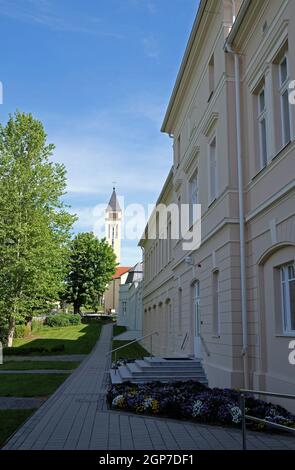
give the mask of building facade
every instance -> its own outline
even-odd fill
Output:
[[[168,240],[162,240],[160,232],[155,239],[143,238],[140,243],[144,249],[144,334],[157,330],[160,336],[153,341],[156,353],[163,356],[195,356],[202,360],[210,386],[231,387],[247,386],[277,392],[293,393],[295,383],[295,368],[288,361],[290,341],[295,338],[295,108],[289,101],[288,83],[295,78],[295,56],[292,47],[295,30],[295,2],[291,0],[201,0],[199,9],[163,124],[162,131],[173,137],[174,162],[158,201],[159,204],[202,204],[202,242],[199,248],[189,253],[183,250],[182,239],[172,239],[168,221],[167,228]]]
[[[126,327],[128,333],[128,337],[132,339],[140,338],[142,336],[143,328],[142,322],[143,310],[142,296],[143,290],[143,284],[142,280],[143,276],[142,263],[139,263],[130,269],[125,284],[121,284],[119,292],[119,311],[117,324]]]

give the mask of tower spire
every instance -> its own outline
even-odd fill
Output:
[[[112,247],[117,258],[117,262],[120,263],[121,243],[121,232],[122,212],[117,196],[116,192],[115,183],[113,183],[113,189],[112,194],[106,209],[105,218],[105,226],[106,238],[108,242]]]

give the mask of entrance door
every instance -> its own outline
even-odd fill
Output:
[[[198,281],[194,284],[193,289],[193,308],[194,318],[195,328],[194,347],[195,357],[201,359],[202,357],[201,336],[201,322],[200,313],[201,315],[200,308],[200,282]]]

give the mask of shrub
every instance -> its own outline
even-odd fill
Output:
[[[14,335],[15,338],[24,338],[28,337],[31,333],[31,324],[29,323],[25,324],[20,324],[15,326],[15,330]]]
[[[187,419],[202,423],[237,426],[241,424],[241,413],[239,401],[239,394],[236,390],[222,389],[211,389],[195,381],[184,382],[165,384],[159,382],[140,384],[125,383],[111,386],[107,396],[108,403],[114,409],[122,409],[140,414],[149,414],[181,419]],[[246,396],[246,403],[247,414],[261,419],[295,428],[295,416],[280,406],[258,400],[251,396]],[[258,426],[251,422],[252,429]],[[259,424],[258,429],[263,428]]]
[[[50,327],[64,327],[68,326],[77,325],[81,323],[81,318],[79,315],[69,314],[59,314],[55,315],[52,315],[47,317],[45,322],[45,326],[46,325]]]
[[[31,328],[32,332],[38,332],[42,329],[44,322],[44,320],[32,320]]]
[[[70,324],[72,325],[76,325],[81,324],[81,319],[80,315],[72,314],[70,315],[68,315],[69,321]]]
[[[62,352],[66,349],[65,348],[63,344],[59,344],[61,345],[55,345],[57,346],[51,348],[41,347],[30,347],[20,348],[18,347],[4,348],[4,354],[8,356],[12,355],[21,356],[26,356],[39,354],[43,354],[54,353]]]

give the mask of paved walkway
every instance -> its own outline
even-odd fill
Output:
[[[46,400],[46,398],[38,397],[4,397],[0,397],[0,408],[1,410],[10,409],[30,409],[39,408]]]
[[[25,362],[32,361],[50,361],[57,362],[55,361],[62,362],[79,362],[84,360],[88,355],[86,354],[73,354],[71,355],[58,355],[36,356],[30,356],[26,355],[22,356],[10,356],[8,355],[4,356],[4,363],[14,361],[12,362],[27,361]]]
[[[106,358],[106,353],[110,350],[112,330],[112,325],[105,325],[102,330],[100,338],[91,354],[81,365],[7,443],[4,449],[33,449],[56,450],[60,449],[81,450],[91,449],[96,450],[144,450],[148,449],[161,450],[237,449],[241,449],[241,433],[235,429],[200,425],[186,422],[149,417],[143,417],[125,413],[108,410],[105,401],[105,394],[108,384],[108,368],[110,364],[110,358]],[[295,437],[248,432],[248,449],[295,449]]]

